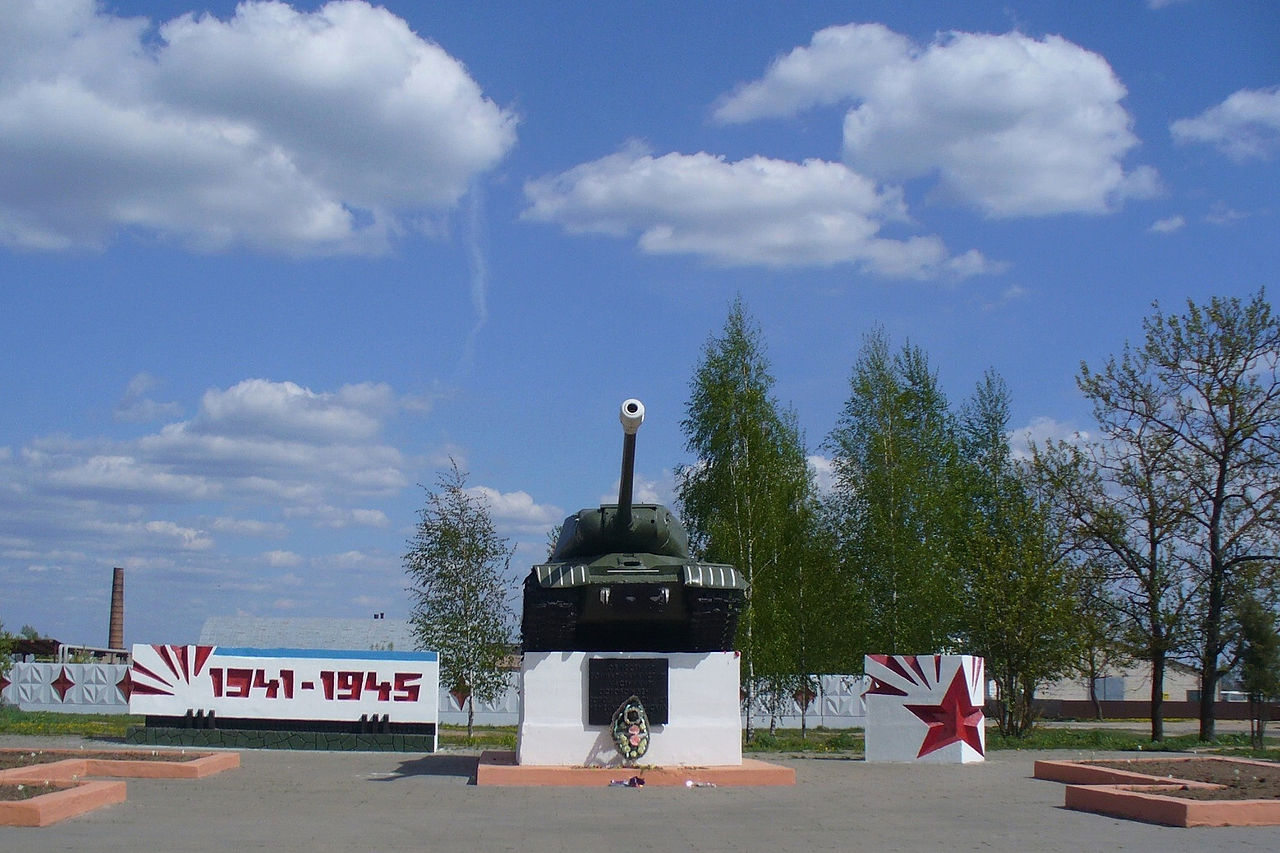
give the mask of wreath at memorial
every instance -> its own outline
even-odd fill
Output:
[[[618,707],[612,718],[612,735],[616,748],[626,761],[634,761],[645,755],[649,746],[650,739],[648,718],[642,703],[637,696],[632,695]]]

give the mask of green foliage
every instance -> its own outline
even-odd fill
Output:
[[[1268,609],[1254,595],[1244,595],[1237,606],[1237,619],[1240,633],[1239,642],[1240,680],[1243,690],[1247,693],[1250,707],[1251,734],[1252,746],[1262,747],[1267,719],[1267,701],[1280,694],[1280,634],[1277,630],[1275,613]]]
[[[721,336],[709,338],[691,383],[683,426],[687,448],[698,462],[678,470],[677,496],[695,553],[708,560],[733,564],[750,584],[746,606],[740,618],[737,645],[744,657],[744,681],[748,694],[748,736],[753,735],[752,708],[758,677],[802,676],[820,666],[823,643],[821,627],[830,623],[818,614],[830,601],[821,594],[819,566],[811,566],[818,516],[809,468],[794,414],[781,408],[772,394],[773,384],[759,331],[739,298],[732,306]]]
[[[1163,682],[1168,659],[1189,645],[1190,618],[1198,583],[1185,543],[1188,530],[1188,493],[1173,468],[1167,441],[1151,436],[1149,425],[1105,407],[1094,406],[1102,440],[1077,446],[1061,442],[1036,449],[1033,470],[1071,546],[1081,556],[1082,608],[1090,651],[1086,669],[1093,678],[1099,657],[1105,662],[1130,656],[1150,663],[1152,740],[1163,739]],[[1119,646],[1107,647],[1106,636],[1115,638]]]
[[[1214,732],[1214,698],[1230,639],[1224,621],[1232,602],[1249,589],[1274,582],[1267,574],[1276,560],[1280,510],[1280,319],[1274,316],[1262,290],[1248,300],[1215,298],[1203,306],[1188,300],[1185,314],[1168,316],[1158,309],[1144,321],[1144,341],[1140,347],[1126,346],[1120,358],[1111,358],[1099,372],[1082,365],[1079,387],[1093,401],[1100,423],[1120,425],[1159,453],[1159,461],[1168,467],[1162,473],[1186,495],[1185,532],[1178,532],[1186,564],[1194,568],[1194,620],[1201,673],[1201,738],[1211,739]],[[1138,523],[1131,517],[1121,517],[1121,523]]]
[[[11,656],[13,651],[13,637],[4,629],[3,622],[0,622],[0,675],[7,674],[12,664]]]
[[[833,456],[835,487],[829,510],[844,576],[857,604],[848,632],[866,650],[900,653],[953,649],[961,621],[961,592],[955,580],[959,566],[954,548],[961,502],[957,491],[959,454],[954,417],[922,350],[907,346],[894,356],[882,331],[868,336],[852,374],[849,399],[826,444]]]
[[[485,748],[513,750],[516,746],[517,738],[516,726],[474,726],[465,728],[446,725],[441,725],[439,735],[439,744],[441,748]]]
[[[1052,749],[1113,751],[1144,751],[1181,752],[1202,749],[1207,745],[1192,734],[1170,737],[1157,743],[1137,732],[1115,729],[1076,727],[1042,727],[1022,736],[1004,736],[996,731],[987,731],[987,750]],[[1248,747],[1247,735],[1229,734],[1216,739],[1214,746],[1226,749],[1215,749],[1215,754]]]
[[[1050,523],[1050,517],[1031,491],[1025,469],[1013,462],[1008,443],[1008,392],[1000,377],[988,373],[963,414],[961,425],[963,528],[955,549],[964,554],[963,634],[969,651],[985,658],[988,676],[999,685],[997,722],[1002,735],[1019,736],[1030,730],[1035,718],[1033,703],[1036,687],[1075,668],[1081,636],[1075,578],[1062,558],[1059,538]]]
[[[557,523],[548,530],[546,540],[547,553],[546,557],[549,561],[552,558],[562,530],[562,523]]]
[[[744,742],[744,750],[748,752],[801,753],[808,755],[837,755],[853,757],[863,752],[864,741],[861,729],[833,730],[820,728],[804,731],[797,729],[780,729],[759,732],[751,742]]]
[[[145,720],[142,716],[117,715],[71,714],[42,711],[21,711],[15,706],[0,706],[0,734],[40,736],[56,736],[75,735],[94,738],[123,738],[131,727],[144,725]]]
[[[507,677],[502,665],[510,650],[512,617],[504,579],[513,549],[496,533],[487,504],[466,488],[466,476],[451,459],[451,470],[439,476],[436,491],[427,490],[425,505],[404,561],[413,602],[410,620],[418,647],[439,652],[442,681],[453,689],[468,693],[468,730],[472,727],[475,700],[492,701],[506,689]]]

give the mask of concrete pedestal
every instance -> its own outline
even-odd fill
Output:
[[[985,753],[984,685],[984,660],[979,657],[964,655],[866,655],[864,663],[868,684],[866,691],[865,758],[869,762],[965,763],[983,761]]]
[[[613,744],[608,726],[588,724],[588,661],[594,658],[666,659],[668,675],[668,723],[651,725],[649,751],[637,762],[644,765],[683,766],[741,765],[742,761],[739,701],[739,656],[733,652],[689,653],[613,652],[526,652],[522,670],[522,700],[516,759],[518,765],[569,766],[621,766],[623,762]]]

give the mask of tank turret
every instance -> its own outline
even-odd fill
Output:
[[[633,503],[636,436],[645,414],[642,402],[629,398],[621,406],[620,417],[624,434],[618,502],[581,510],[565,519],[549,561],[533,566],[525,582],[522,627],[524,651],[732,651],[737,618],[745,601],[747,584],[733,566],[699,562],[690,557],[687,531],[665,505]]]

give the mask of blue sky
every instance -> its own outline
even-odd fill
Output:
[[[678,426],[699,354],[739,293],[763,329],[781,401],[795,408],[818,466],[865,334],[876,328],[924,348],[957,403],[991,367],[1010,384],[1016,433],[1048,438],[1091,428],[1073,377],[1136,338],[1154,299],[1167,309],[1272,285],[1280,255],[1280,7],[1271,1],[650,3],[215,3],[0,1],[0,333],[7,346],[0,382],[0,618],[11,631],[26,623],[67,642],[105,643],[111,566],[126,566],[127,642],[193,642],[206,615],[405,616],[402,555],[424,493],[453,455],[517,547],[513,578],[544,552],[548,527],[617,489],[620,401],[634,395],[649,409],[637,452],[641,497],[670,501],[675,467],[691,462]]]

